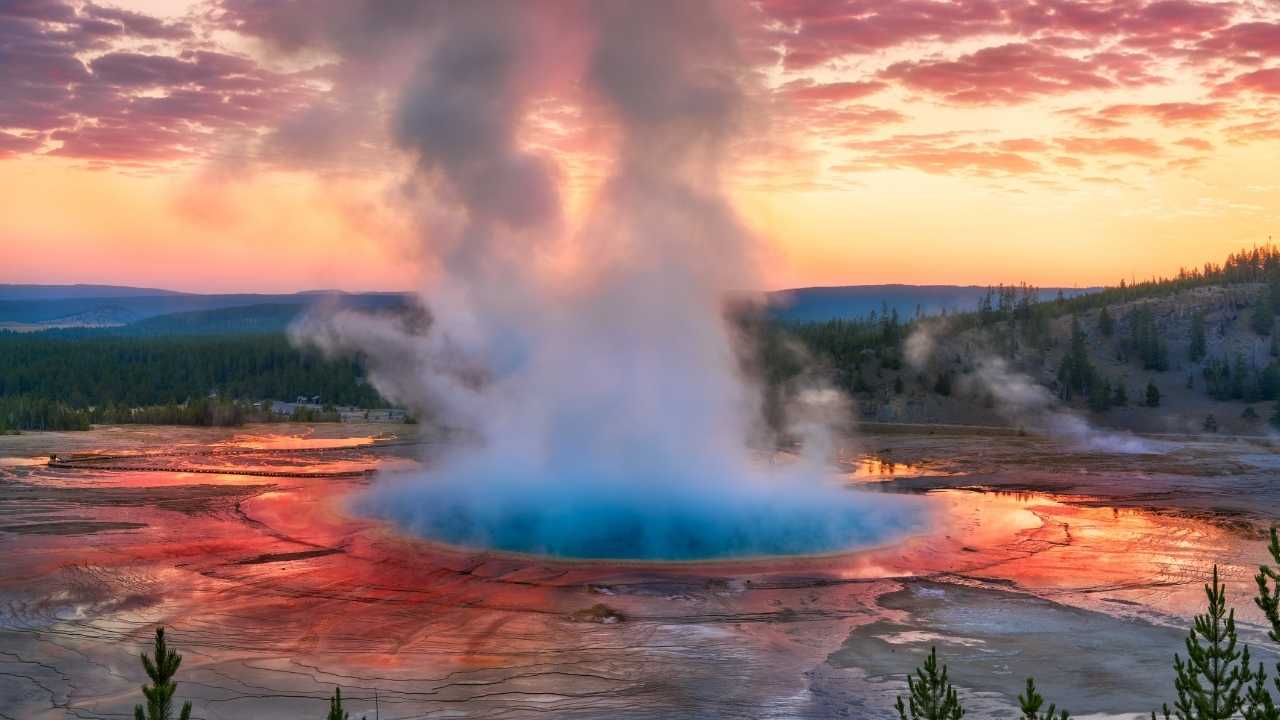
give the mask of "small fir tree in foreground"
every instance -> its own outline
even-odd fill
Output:
[[[898,696],[896,707],[901,720],[960,720],[964,714],[955,689],[948,680],[946,666],[939,669],[936,654],[936,648],[932,648],[922,667],[917,668],[915,676],[908,676],[908,702],[904,704],[902,696]]]
[[[1163,709],[1164,717],[1180,720],[1231,720],[1244,710],[1249,699],[1250,682],[1253,678],[1247,646],[1239,647],[1233,610],[1227,610],[1225,588],[1218,580],[1218,570],[1215,564],[1211,583],[1205,586],[1208,608],[1206,613],[1195,617],[1186,642],[1187,657],[1185,661],[1176,654],[1174,660],[1176,700],[1172,715],[1167,705]]]
[[[1258,588],[1258,594],[1255,598],[1255,604],[1263,611],[1271,626],[1268,636],[1274,642],[1280,643],[1280,572],[1268,565],[1261,565],[1255,578]],[[1274,562],[1280,565],[1280,538],[1274,526],[1270,532],[1269,552]]]
[[[1245,720],[1280,720],[1280,708],[1277,708],[1268,688],[1266,673],[1263,664],[1259,662],[1258,669],[1253,673],[1254,683],[1247,689],[1245,707],[1242,714]],[[1280,678],[1276,679],[1276,685],[1280,689]]]
[[[340,687],[335,687],[335,692],[330,701],[329,711],[327,716],[327,720],[349,720],[349,713],[343,709]]]
[[[1069,714],[1064,710],[1058,711],[1055,704],[1050,704],[1048,709],[1042,713],[1041,709],[1046,699],[1037,692],[1033,678],[1028,678],[1025,693],[1018,697],[1023,720],[1069,720]]]
[[[1280,642],[1280,575],[1274,567],[1264,564],[1259,567],[1259,572],[1255,575],[1258,591],[1253,602],[1263,611],[1271,626],[1267,636],[1274,642]],[[1268,687],[1264,665],[1260,663],[1253,676],[1254,680],[1247,693],[1246,707],[1243,714],[1246,720],[1280,720],[1280,709],[1277,709]],[[1280,566],[1280,539],[1277,535],[1277,530],[1274,526],[1270,532],[1270,541],[1268,549],[1274,563]],[[1277,675],[1273,682],[1277,692],[1280,692],[1280,665],[1276,666]]]
[[[164,630],[161,626],[156,629],[153,658],[141,653],[141,660],[145,670],[152,683],[150,686],[142,685],[142,691],[147,701],[145,712],[142,705],[135,706],[135,720],[169,720],[172,716],[172,704],[176,686],[173,678],[181,663],[183,657],[167,647]],[[189,720],[192,707],[190,702],[185,702],[179,715],[180,720]]]

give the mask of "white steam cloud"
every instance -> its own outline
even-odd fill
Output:
[[[826,430],[845,405],[831,390],[809,390],[792,427],[805,436],[805,458],[774,466],[748,448],[762,414],[760,388],[743,376],[733,324],[727,321],[725,302],[732,292],[757,285],[751,261],[754,246],[720,190],[724,148],[747,110],[743,88],[751,81],[737,55],[731,21],[706,2],[670,2],[522,5],[451,4],[422,23],[420,60],[405,72],[392,125],[395,141],[418,160],[418,183],[431,196],[429,254],[438,267],[438,279],[422,292],[430,323],[344,312],[310,318],[294,329],[294,338],[334,353],[358,350],[367,356],[371,380],[386,397],[467,433],[471,440],[451,446],[426,476],[387,480],[362,501],[365,508],[433,538],[466,545],[584,557],[693,558],[833,551],[878,541],[916,526],[920,514],[909,499],[855,492],[829,482]],[[581,228],[567,232],[554,162],[522,146],[519,133],[547,79],[563,78],[563,89],[617,136],[609,174]],[[341,14],[348,26],[392,34],[393,22],[353,21],[347,8]],[[379,43],[347,39],[332,46],[350,52],[368,52]],[[555,271],[548,269],[566,250],[576,261]],[[560,45],[586,48],[577,62]],[[376,16],[382,5],[358,6]]]

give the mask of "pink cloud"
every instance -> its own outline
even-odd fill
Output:
[[[1221,56],[1256,54],[1265,57],[1274,57],[1280,45],[1280,23],[1259,21],[1241,23],[1219,30],[1198,44],[1199,49]]]
[[[926,39],[949,41],[997,31],[1008,22],[1000,3],[989,0],[967,0],[963,2],[937,2],[926,0],[904,0],[900,2],[878,2],[874,0],[853,0],[832,2],[808,0],[766,0],[761,7],[770,19],[785,26],[787,30],[776,34],[774,38],[786,45],[785,65],[789,70],[808,68],[848,54],[873,52],[912,41]]]
[[[1220,96],[1237,94],[1243,92],[1251,92],[1272,95],[1280,95],[1280,67],[1258,70],[1242,74],[1221,85],[1215,90],[1215,94]]]
[[[1079,154],[1094,155],[1127,155],[1145,157],[1156,157],[1164,154],[1159,145],[1149,140],[1133,137],[1066,137],[1057,140],[1058,145],[1066,151]]]
[[[1035,173],[1041,170],[1041,165],[1021,152],[1014,151],[1005,144],[964,141],[965,135],[960,132],[917,135],[898,135],[874,140],[850,142],[846,146],[859,154],[858,161],[844,165],[841,169],[848,171],[865,171],[889,168],[911,168],[933,174],[969,174],[986,176]],[[1033,140],[1003,141],[1030,150]]]
[[[1186,137],[1174,142],[1175,144],[1195,150],[1205,151],[1209,151],[1213,149],[1213,144],[1200,138]]]
[[[1204,103],[1184,102],[1169,102],[1152,104],[1120,104],[1108,106],[1098,112],[1099,117],[1112,119],[1121,118],[1144,117],[1153,119],[1166,126],[1180,124],[1198,124],[1220,119],[1227,114],[1227,105],[1219,102]]]
[[[808,101],[835,102],[859,99],[876,93],[886,88],[888,84],[878,81],[838,82],[819,84],[804,80],[799,80],[788,83],[779,89],[784,98],[794,101]]]
[[[1026,102],[1038,97],[1079,91],[1108,89],[1116,86],[1116,67],[1124,64],[1111,57],[1081,60],[1027,43],[1011,43],[982,49],[954,60],[929,61],[906,61],[893,64],[881,73],[881,77],[897,81],[910,89],[939,95],[949,102],[960,104],[1010,104]],[[1126,77],[1125,82],[1139,79]]]
[[[41,135],[59,145],[51,153],[89,159],[156,161],[201,155],[229,139],[229,133],[270,126],[315,93],[303,77],[268,72],[248,57],[211,50],[195,39],[193,28],[185,22],[168,22],[139,13],[88,3],[78,7],[58,2],[18,2],[0,6],[0,65],[8,71],[0,75],[0,127],[24,131],[21,144],[6,143],[5,153],[38,151],[42,144],[29,139]],[[152,40],[176,42],[177,52],[158,52]],[[87,50],[96,51],[87,62],[81,60]]]
[[[1012,152],[1040,152],[1048,149],[1048,145],[1042,141],[1030,138],[1018,138],[1001,141],[996,144],[1000,149]]]

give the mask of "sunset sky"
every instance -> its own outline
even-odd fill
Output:
[[[767,287],[884,283],[1091,285],[1177,271],[1280,234],[1280,4],[1274,0],[1215,2],[1199,0],[910,0],[765,0],[728,5],[731,25],[749,80],[749,104],[728,152],[728,191],[737,209],[763,244]],[[324,27],[358,22],[352,1],[295,3],[260,0],[87,2],[0,0],[0,282],[132,284],[201,291],[410,288],[420,281],[416,260],[433,239],[408,176],[414,163],[389,137],[397,86],[409,76],[415,47],[388,42],[358,47],[325,34]],[[537,70],[539,94],[521,119],[521,142],[554,163],[571,224],[581,218],[605,169],[612,129],[574,91],[582,42],[572,1],[538,6],[546,21],[529,32],[557,61]],[[430,22],[408,8],[403,22]]]

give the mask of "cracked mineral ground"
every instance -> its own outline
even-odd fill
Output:
[[[977,717],[1016,717],[1012,700],[1030,673],[1047,695],[1079,717],[1130,717],[1146,713],[1173,694],[1169,666],[1213,564],[1218,562],[1247,637],[1261,655],[1261,621],[1250,599],[1255,566],[1267,559],[1262,537],[1280,513],[1279,456],[1264,440],[1152,438],[1155,455],[1085,453],[1048,439],[957,428],[868,427],[850,444],[840,478],[851,490],[910,494],[923,498],[932,511],[926,530],[887,545],[833,555],[694,563],[574,562],[440,546],[352,512],[350,500],[385,473],[430,468],[434,442],[413,426],[273,425],[234,430],[114,428],[0,437],[0,718],[117,718],[129,716],[144,678],[136,657],[159,623],[184,655],[178,695],[193,702],[197,718],[292,718],[324,715],[333,686],[341,686],[353,718],[889,718],[908,671],[935,645]]]

